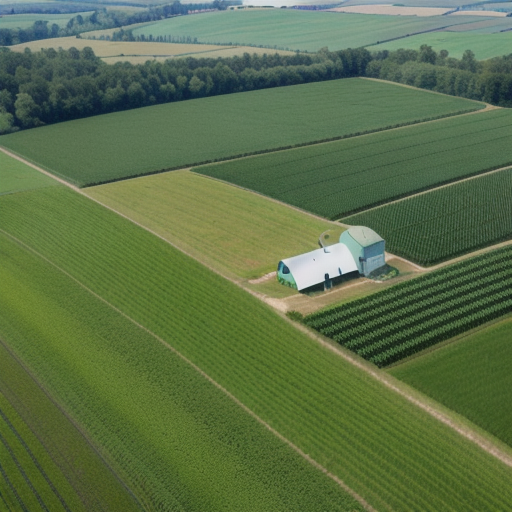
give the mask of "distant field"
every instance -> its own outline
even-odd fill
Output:
[[[366,225],[378,232],[386,241],[386,250],[423,265],[430,265],[512,237],[512,168],[446,187],[343,219],[344,223],[355,225]]]
[[[209,45],[166,43],[144,42],[128,42],[97,40],[72,37],[66,37],[33,41],[9,47],[13,51],[23,52],[25,48],[29,48],[33,51],[38,51],[43,48],[60,48],[67,49],[74,47],[80,50],[86,47],[91,47],[96,55],[109,64],[126,61],[136,64],[155,59],[160,60],[177,57],[230,57],[236,55],[242,55],[247,52],[260,54],[269,53],[291,54],[289,52],[250,47],[236,47]]]
[[[439,16],[424,18],[413,16],[397,17],[393,16],[316,12],[287,9],[251,10],[242,10],[203,14],[196,16],[184,16],[160,21],[134,30],[134,35],[156,36],[165,35],[197,37],[198,41],[205,43],[227,43],[237,45],[262,45],[294,50],[317,51],[326,45],[331,51],[365,46],[389,39],[428,30],[470,22],[472,17],[454,17],[450,19]]]
[[[318,236],[332,225],[255,194],[188,172],[175,171],[167,173],[109,184],[87,189],[87,194],[147,227],[196,257],[224,273],[246,278],[254,278],[275,270],[280,259],[318,248]]]
[[[0,183],[0,195],[25,190],[50,186],[53,186],[58,183],[53,179],[39,172],[14,158],[7,155],[2,151],[0,151],[0,167],[2,171]]]
[[[424,511],[505,509],[512,500],[512,470],[443,424],[296,329],[255,298],[169,246],[165,242],[93,202],[65,188],[55,187],[0,197],[1,228],[32,247],[82,283],[171,344],[287,438],[344,481],[379,510],[409,511],[420,507]],[[287,510],[334,510],[337,503],[309,477],[305,467],[297,479],[274,463],[277,450],[263,427],[256,438],[232,422],[241,416],[238,408],[228,405],[205,380],[199,380],[159,343],[151,343],[144,331],[128,336],[125,319],[109,310],[66,277],[16,244],[9,244],[9,265],[2,266],[2,288],[6,289],[5,273],[9,275],[9,292],[0,294],[1,301],[15,301],[10,314],[13,343],[43,376],[63,379],[51,389],[60,389],[85,417],[105,417],[106,427],[98,421],[98,433],[113,440],[107,447],[128,462],[132,478],[162,500],[177,489],[193,489],[194,502],[182,500],[190,510],[220,510],[219,506],[202,506],[207,498],[232,501],[239,510],[277,510],[263,501],[278,484],[267,472],[276,467],[275,477],[287,487],[283,499],[310,501],[311,506],[281,506]],[[182,436],[187,440],[197,427],[205,436],[184,452]],[[175,410],[189,411],[187,423],[171,421]],[[223,466],[224,455],[236,454],[238,465]],[[36,325],[43,342],[35,345],[29,326]],[[259,474],[260,490],[247,484],[250,476]],[[94,323],[83,330],[83,318],[94,318]],[[228,441],[241,432],[239,446]],[[91,395],[87,408],[79,397]],[[217,408],[218,401],[226,403],[226,409]],[[230,488],[231,479],[236,477],[238,484]],[[112,421],[120,430],[108,428]],[[52,365],[42,365],[51,356]],[[226,427],[226,435],[216,433]]]
[[[448,266],[442,269],[402,283],[368,297],[337,306],[331,307],[306,317],[305,323],[330,338],[380,367],[387,366],[506,314],[512,310],[512,246],[504,248]]]
[[[512,319],[510,317],[480,331],[465,337],[436,351],[391,369],[390,373],[452,409],[465,416],[512,447],[512,402],[509,397],[512,386],[512,349]]]
[[[500,109],[412,126],[329,143],[263,155],[257,157],[199,167],[195,171],[248,188],[325,217],[335,218],[446,182],[512,163],[512,147],[509,143],[512,136],[512,110]]]
[[[478,60],[483,60],[508,54],[512,46],[512,31],[494,34],[477,33],[469,32],[452,32],[445,31],[418,35],[369,47],[367,48],[371,51],[388,50],[392,51],[402,48],[417,50],[423,44],[431,45],[434,50],[438,52],[443,49],[448,50],[450,57],[461,58],[464,52],[469,49],[473,52]]]
[[[2,269],[1,334],[34,370],[37,376],[90,436],[103,455],[110,461],[146,510],[176,510],[193,512],[203,510],[246,511],[331,510],[335,511],[362,510],[341,488],[314,468],[244,411],[191,367],[150,335],[113,310],[45,261],[0,235],[3,252]],[[101,481],[83,497],[87,510],[126,512],[136,510],[117,487],[111,489],[110,501],[105,500]],[[69,477],[77,478],[81,467],[85,478],[100,478],[100,473],[91,468],[77,446],[75,453],[80,465]],[[18,488],[31,508],[30,512],[41,510],[24,482]]]
[[[45,393],[6,348],[4,344],[7,327],[15,318],[7,318],[13,311],[8,307],[3,310],[0,347],[0,465],[8,476],[8,481],[0,474],[0,510],[29,510],[33,512],[67,512],[71,511],[86,512],[93,510],[122,510],[128,512],[138,512],[141,508],[75,426]],[[2,270],[10,266],[9,257],[13,255],[10,250],[11,242],[2,239]],[[2,279],[2,295],[7,295],[10,281]],[[20,273],[27,279],[29,274],[24,268]],[[21,261],[17,260],[16,265],[18,269]],[[62,322],[61,317],[54,322]],[[7,307],[4,301],[1,308]]]
[[[55,23],[61,27],[65,26],[70,19],[80,14],[84,16],[91,13],[91,11],[78,13],[78,12],[63,14],[25,14],[3,15],[0,20],[0,28],[5,29],[11,29],[20,28],[25,29],[32,26],[37,20],[47,21],[50,26]]]
[[[149,107],[72,121],[1,136],[0,145],[8,148],[68,180],[82,186],[220,159],[336,137],[344,137],[355,133],[382,129],[397,124],[408,123],[481,108],[482,104],[459,98],[434,94],[397,85],[360,79],[345,79],[212,97]],[[52,150],[48,152],[48,140],[60,141]]]

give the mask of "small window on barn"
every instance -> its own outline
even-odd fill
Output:
[[[283,263],[282,273],[285,274],[289,274],[290,272],[289,268],[285,265]]]

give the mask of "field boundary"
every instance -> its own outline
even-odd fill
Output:
[[[335,346],[321,336],[315,333],[305,326],[289,319],[277,304],[281,303],[281,299],[274,299],[244,287],[241,282],[225,276],[167,240],[163,237],[125,215],[89,196],[82,190],[44,171],[33,164],[30,164],[33,168],[53,177],[73,190],[102,206],[110,210],[157,237],[218,275],[228,280],[273,308],[284,319],[324,347],[341,357],[354,366],[360,369],[389,389],[393,391],[472,442],[476,444],[482,449],[508,466],[512,468],[512,453],[507,453],[473,429],[450,417],[439,409],[440,404],[430,405],[425,401],[426,397],[416,398],[413,393],[400,388],[398,384],[405,385],[384,372],[372,368],[369,363],[363,362],[356,356],[346,352],[339,347]],[[174,351],[176,350],[150,331],[136,322],[89,289],[73,277],[36,251],[10,235],[0,228],[0,231],[39,256],[71,278],[81,286],[153,336]],[[209,376],[190,361],[190,364],[210,380]],[[230,396],[245,409],[243,404],[226,390],[226,393]],[[314,465],[318,464],[305,453],[304,457]],[[481,252],[493,250],[496,246],[480,250]],[[266,426],[280,438],[281,435],[268,426]],[[442,263],[446,266],[457,260]],[[498,245],[512,244],[512,240]],[[186,358],[177,352],[185,361],[189,362]],[[472,256],[468,254],[460,258],[466,258]],[[431,267],[424,270],[426,271],[435,270]],[[221,389],[225,389],[219,384],[215,383]],[[251,411],[255,418],[260,419]],[[321,466],[327,475],[327,470]],[[298,447],[298,453],[302,453]],[[5,151],[1,146],[0,150]],[[262,424],[267,424],[262,420]],[[419,396],[419,392],[415,393]]]
[[[308,462],[327,476],[341,487],[365,508],[369,512],[378,512],[372,506],[338,477],[330,472],[266,422],[219,383],[211,377],[198,366],[180,352],[174,347],[163,339],[119,309],[49,259],[31,247],[2,229],[0,229],[0,232],[28,251],[52,266],[97,299],[98,299],[139,328],[146,332],[165,347],[171,351],[222,392],[236,404],[283,442],[285,443]]]

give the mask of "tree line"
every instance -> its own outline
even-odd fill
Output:
[[[91,48],[62,50],[49,49],[33,52],[27,49],[22,53],[3,48],[0,52],[0,134],[72,119],[162,103],[223,94],[363,75],[371,57],[367,50],[361,49],[332,52],[324,50],[316,54],[275,55],[245,55],[228,58],[174,59],[163,62],[151,61],[138,65],[123,62],[112,65],[106,64],[97,57]]]
[[[371,54],[368,50],[360,48],[331,52],[324,48],[315,54],[297,53],[293,55],[266,54],[262,55],[250,54],[228,58],[201,58],[171,59],[164,62],[150,61],[138,65],[122,62],[112,65],[106,64],[97,57],[91,48],[62,50],[49,49],[33,52],[27,49],[23,53],[13,52],[6,48],[0,49],[0,134],[67,120],[168,102],[275,87],[343,78],[365,76],[384,79],[444,93],[488,102],[499,106],[512,107],[512,54],[479,62],[471,51],[466,51],[461,59],[450,58],[447,51],[435,52],[431,47],[424,45],[418,50],[381,51]]]

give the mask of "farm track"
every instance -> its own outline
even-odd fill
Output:
[[[165,347],[171,351],[222,392],[246,412],[312,465],[334,481],[363,506],[369,512],[378,512],[374,508],[339,478],[317,462],[307,454],[272,427],[232,394],[225,388],[175,348],[163,339],[119,309],[60,267],[40,253],[20,240],[0,228],[0,232],[11,239],[26,250],[35,255],[58,270],[93,296],[98,299],[139,328],[146,332]],[[86,435],[80,430],[84,436]]]
[[[160,235],[114,209],[90,197],[81,189],[59,178],[1,147],[3,152],[56,180],[66,186],[126,219],[164,241],[209,269],[213,272],[230,281],[281,313],[282,318],[289,322],[297,328],[334,353],[370,376],[386,387],[404,398],[478,446],[482,449],[508,466],[512,468],[512,456],[472,429],[443,412],[426,401],[419,398],[418,394],[411,393],[410,389],[382,371],[373,369],[371,365],[353,356],[330,343],[304,326],[290,320],[284,315],[283,301],[271,298],[243,286],[243,281],[230,278],[188,253],[178,246],[170,242]],[[359,496],[341,480],[315,461],[260,418],[228,391],[210,377],[206,373],[180,353],[173,347],[146,328],[135,321],[52,262],[9,234],[0,229],[4,233],[18,243],[43,259],[72,279],[85,289],[118,312],[136,325],[143,329],[189,364],[204,377],[221,390],[236,403],[273,433],[280,439],[285,442],[310,463],[319,469],[336,482],[365,507],[369,512],[374,510],[364,499]],[[441,267],[502,246],[512,244],[512,240],[441,263],[434,267],[424,268],[414,265],[423,271],[431,271]],[[411,264],[407,259],[397,258]]]

